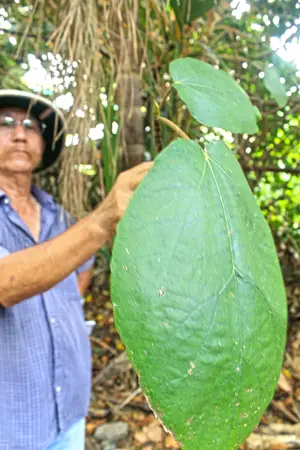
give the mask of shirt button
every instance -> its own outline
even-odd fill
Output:
[[[59,386],[56,387],[56,392],[59,393],[61,392],[61,387]]]
[[[51,324],[55,324],[56,323],[56,319],[55,318],[51,318],[50,321]]]

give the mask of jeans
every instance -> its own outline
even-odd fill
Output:
[[[81,419],[81,420],[72,425],[68,430],[64,433],[59,434],[55,442],[52,443],[46,450],[84,450],[85,442],[85,419]]]

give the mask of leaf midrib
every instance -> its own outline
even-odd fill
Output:
[[[209,159],[207,159],[207,163],[209,167],[216,185],[218,193],[221,203],[226,224],[227,228],[227,233],[231,252],[232,264],[232,275],[234,279],[235,290],[235,294],[237,306],[238,316],[238,321],[240,341],[240,345],[243,346],[243,343],[241,327],[241,317],[240,306],[237,289],[236,276],[236,268],[235,263],[233,246],[231,236],[231,232],[223,198],[221,194],[220,188],[211,164],[210,163]],[[237,406],[235,405],[232,412],[231,418],[228,422],[228,431],[226,439],[226,443],[224,449],[225,450],[227,449],[227,444],[230,437],[230,424],[236,410]],[[239,395],[240,389],[240,383],[241,377],[238,377],[238,381],[236,391]],[[239,366],[242,374],[242,352],[240,352],[240,359],[238,365]]]

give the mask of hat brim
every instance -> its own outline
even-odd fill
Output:
[[[41,164],[35,171],[36,172],[42,171],[50,167],[58,158],[64,146],[65,140],[65,121],[62,113],[53,104],[53,103],[43,97],[26,91],[10,90],[0,90],[0,108],[11,107],[20,108],[28,112],[28,114],[32,115],[47,126],[42,134],[46,144]]]

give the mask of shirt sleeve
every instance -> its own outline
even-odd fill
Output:
[[[7,249],[0,245],[0,259],[4,257],[9,255],[10,253]]]

